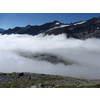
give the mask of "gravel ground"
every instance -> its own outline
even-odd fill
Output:
[[[89,80],[74,78],[70,77],[66,77],[54,75],[39,74],[31,73],[25,73],[21,72],[23,73],[0,73],[0,88],[99,88],[100,86],[100,80]]]

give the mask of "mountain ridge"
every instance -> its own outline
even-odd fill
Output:
[[[5,30],[6,29],[0,28],[0,33],[4,32]]]
[[[46,23],[39,26],[38,25],[32,26],[33,25],[28,25],[25,27],[16,27],[12,29],[5,30],[5,31],[1,33],[5,34],[26,34],[33,35],[37,35],[41,33],[45,33],[45,35],[52,35],[52,34],[56,35],[64,33],[66,34],[68,38],[71,37],[79,39],[85,39],[94,37],[96,38],[100,38],[100,17],[98,18],[94,17],[94,18],[88,20],[75,22],[74,23],[66,24],[60,22],[56,20],[53,22]]]
[[[18,34],[23,34],[36,35],[40,33],[44,32],[49,29],[54,27],[57,26],[61,25],[61,24],[59,21],[60,24],[59,25],[55,25],[55,23],[59,22],[57,21],[53,21],[55,22],[44,23],[46,24],[31,26],[33,25],[28,25],[24,27],[16,27],[12,29],[9,28],[9,29],[2,33],[5,34],[13,34],[11,33]]]
[[[48,34],[50,35],[53,34],[57,35],[63,33],[67,34],[68,39],[70,37],[71,37],[79,39],[84,39],[96,37],[94,38],[100,38],[100,17],[98,18],[94,18],[84,21],[80,22],[82,23],[80,24],[75,25],[75,23],[71,23],[70,26],[56,29],[52,30],[48,32],[45,33]],[[79,23],[78,21],[77,23]]]

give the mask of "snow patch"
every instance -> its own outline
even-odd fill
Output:
[[[61,23],[57,22],[54,24],[58,25]]]
[[[66,27],[71,25],[61,25],[60,28]]]
[[[57,26],[53,28],[51,28],[45,32],[52,30],[59,28],[67,27],[71,25],[59,25],[61,26]]]
[[[86,22],[87,21],[84,21],[76,23],[74,25],[82,24]]]

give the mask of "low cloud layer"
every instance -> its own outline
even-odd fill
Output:
[[[35,36],[27,35],[21,35],[15,34],[17,35],[11,34],[13,35],[0,35],[0,72],[8,72],[6,73],[14,72],[26,72],[39,73],[46,74],[59,75],[73,77],[89,79],[100,79],[100,46],[99,48],[100,43],[100,39],[91,38],[91,39],[84,40],[80,40],[72,38],[67,39],[65,35],[64,34],[55,36],[54,35],[48,36],[39,35]],[[36,59],[34,58],[36,55],[40,55],[42,54],[51,55],[60,59],[61,60],[65,61],[69,64],[65,65],[62,61],[58,63],[58,61],[56,64],[51,62],[48,60],[41,60],[41,59],[37,57]]]

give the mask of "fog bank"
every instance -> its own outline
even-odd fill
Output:
[[[46,74],[59,75],[73,77],[89,79],[100,79],[100,49],[99,44],[100,46],[100,40],[95,38],[93,38],[85,40],[80,40],[72,38],[65,38],[67,37],[63,34],[55,36],[53,35],[49,36],[37,35],[38,36],[24,35],[12,34],[10,35],[0,35],[0,72],[4,72],[8,73],[13,72],[28,72]],[[41,56],[42,58],[36,57],[36,56],[41,54],[52,55],[49,59],[51,59],[53,55],[55,59],[56,56],[58,61],[59,60],[56,64],[52,62],[49,61],[51,60],[46,60],[47,58],[44,59],[45,56]],[[68,63],[66,64],[64,64],[63,61],[66,62]]]

